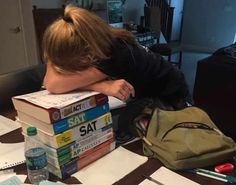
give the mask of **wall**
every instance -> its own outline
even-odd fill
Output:
[[[145,0],[126,0],[126,1],[123,7],[123,21],[126,23],[132,23],[139,24],[140,22],[140,17],[143,16],[144,12],[144,8]]]
[[[140,17],[144,15],[144,10],[145,0],[126,0],[124,5],[123,8],[123,22],[125,23],[129,23],[140,24]],[[181,35],[181,30],[182,12],[183,8],[184,0],[172,0],[171,2],[171,6],[175,7],[174,10],[173,25],[172,36],[172,40],[179,40]],[[49,0],[51,1],[45,0],[32,0],[32,4],[37,6],[39,8],[48,8],[61,7],[63,3],[68,2],[75,2],[75,0]],[[106,0],[96,0],[95,3],[101,2],[105,3]],[[104,16],[103,14],[101,17],[106,17],[106,16],[103,11]]]
[[[36,8],[61,8],[63,5],[71,3],[71,4],[75,4],[79,5],[80,3],[80,1],[78,0],[32,0],[32,4],[36,6],[38,7]],[[106,0],[95,0],[94,3],[92,10],[94,10],[96,14],[105,20],[107,20],[106,2]]]
[[[131,23],[140,24],[140,17],[144,15],[144,11],[145,0],[126,0],[124,5],[123,8],[123,22],[127,23]],[[170,5],[175,7],[174,12],[172,38],[174,40],[178,40],[180,36],[180,30],[181,20],[183,5],[184,0],[172,0]],[[51,1],[45,0],[32,0],[32,4],[37,6],[39,8],[48,8],[61,7],[63,3],[68,2],[69,2],[68,0],[49,0]],[[69,1],[71,2],[75,2],[73,0]],[[98,0],[100,1],[106,1],[104,0]],[[99,1],[97,0],[96,0],[97,3]]]
[[[36,47],[36,43],[34,31],[34,27],[32,14],[31,9],[32,5],[31,4],[31,0],[12,0],[10,1],[1,1],[0,12],[0,34],[1,32],[0,39],[0,74],[8,73],[29,67],[29,66],[38,64],[38,57]]]
[[[145,0],[126,0],[123,10],[124,22],[128,23],[133,22],[131,23],[139,24],[140,22],[140,16],[142,16],[144,15],[144,11]],[[173,27],[172,34],[172,40],[179,40],[181,35],[181,27],[182,15],[184,0],[172,0],[171,2],[171,6],[174,7],[174,13],[173,22],[172,29]]]
[[[64,0],[32,0],[32,5],[36,5],[38,9],[39,8],[57,8],[62,7],[62,4],[66,1]]]
[[[125,4],[123,7],[123,18],[124,22],[131,22],[137,24],[139,24],[140,18],[143,14],[143,12],[144,4],[145,0],[126,0]],[[70,2],[69,1],[63,0],[32,0],[32,4],[37,6],[39,8],[54,8],[61,7],[63,3],[68,2]],[[74,1],[72,0],[71,0],[72,3]],[[103,0],[99,0],[101,1]]]
[[[183,27],[182,38],[182,42],[185,49],[194,51],[203,52],[210,52],[214,51],[219,48],[226,46],[233,43],[235,37],[236,27],[235,21],[236,19],[236,1],[234,0],[185,0],[184,7]]]
[[[174,13],[173,17],[172,32],[171,39],[174,40],[180,40],[181,36],[181,28],[182,20],[183,10],[184,0],[172,0],[171,3],[171,7],[174,7]]]

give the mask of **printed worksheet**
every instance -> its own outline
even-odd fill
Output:
[[[1,136],[17,129],[21,127],[20,123],[17,122],[5,117],[0,115],[0,136]]]
[[[89,91],[73,92],[62,94],[53,94],[46,90],[41,90],[43,91],[38,91],[36,92],[18,96],[16,96],[13,98],[19,99],[23,99],[27,101],[42,107],[46,108],[46,109],[54,107],[56,108],[60,108],[68,105],[80,100],[82,100],[86,98],[100,93],[93,91]]]
[[[161,185],[172,185],[176,184],[181,185],[201,185],[185,177],[178,174],[173,171],[166,168],[166,167],[163,166],[156,171],[150,176],[153,179],[147,179],[140,183],[139,185],[157,185],[159,183]]]
[[[24,151],[24,142],[19,142],[21,143],[0,143],[0,170],[8,168],[21,164],[25,162]]]
[[[110,185],[114,183],[122,178],[137,168],[141,165],[145,163],[148,159],[147,157],[139,155],[124,148],[120,146],[121,147],[119,147],[108,154],[80,170],[72,175],[74,177],[84,184],[89,185]]]

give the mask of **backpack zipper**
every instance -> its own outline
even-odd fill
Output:
[[[222,131],[221,133],[218,129],[208,126],[207,124],[196,122],[180,122],[182,123],[178,123],[170,129],[162,136],[161,141],[164,139],[169,132],[177,128],[182,128],[197,129],[202,129],[211,130],[216,132],[220,134],[221,135],[222,135]]]

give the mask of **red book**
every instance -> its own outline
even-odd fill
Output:
[[[53,174],[62,179],[64,179],[76,172],[78,171],[89,164],[102,157],[110,152],[115,149],[115,143],[113,139],[110,139],[103,144],[102,147],[99,147],[91,153],[90,153],[82,158],[76,158],[67,163],[63,165],[58,168],[48,163],[48,168],[49,172],[53,173]]]
[[[22,95],[13,97],[12,99],[15,109],[31,116],[46,123],[50,124],[57,121],[68,117],[72,115],[89,109],[94,107],[98,105],[104,104],[108,102],[108,97],[105,95],[97,92],[89,91],[78,92],[78,91],[62,94],[50,94],[47,90],[43,90],[32,93]]]

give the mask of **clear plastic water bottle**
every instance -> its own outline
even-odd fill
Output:
[[[47,168],[47,162],[46,153],[45,151],[37,140],[37,129],[34,127],[28,127],[27,130],[27,137],[25,137],[25,154],[27,170],[29,179],[32,184],[38,184],[41,182],[39,181],[47,180],[49,176],[49,174]]]

